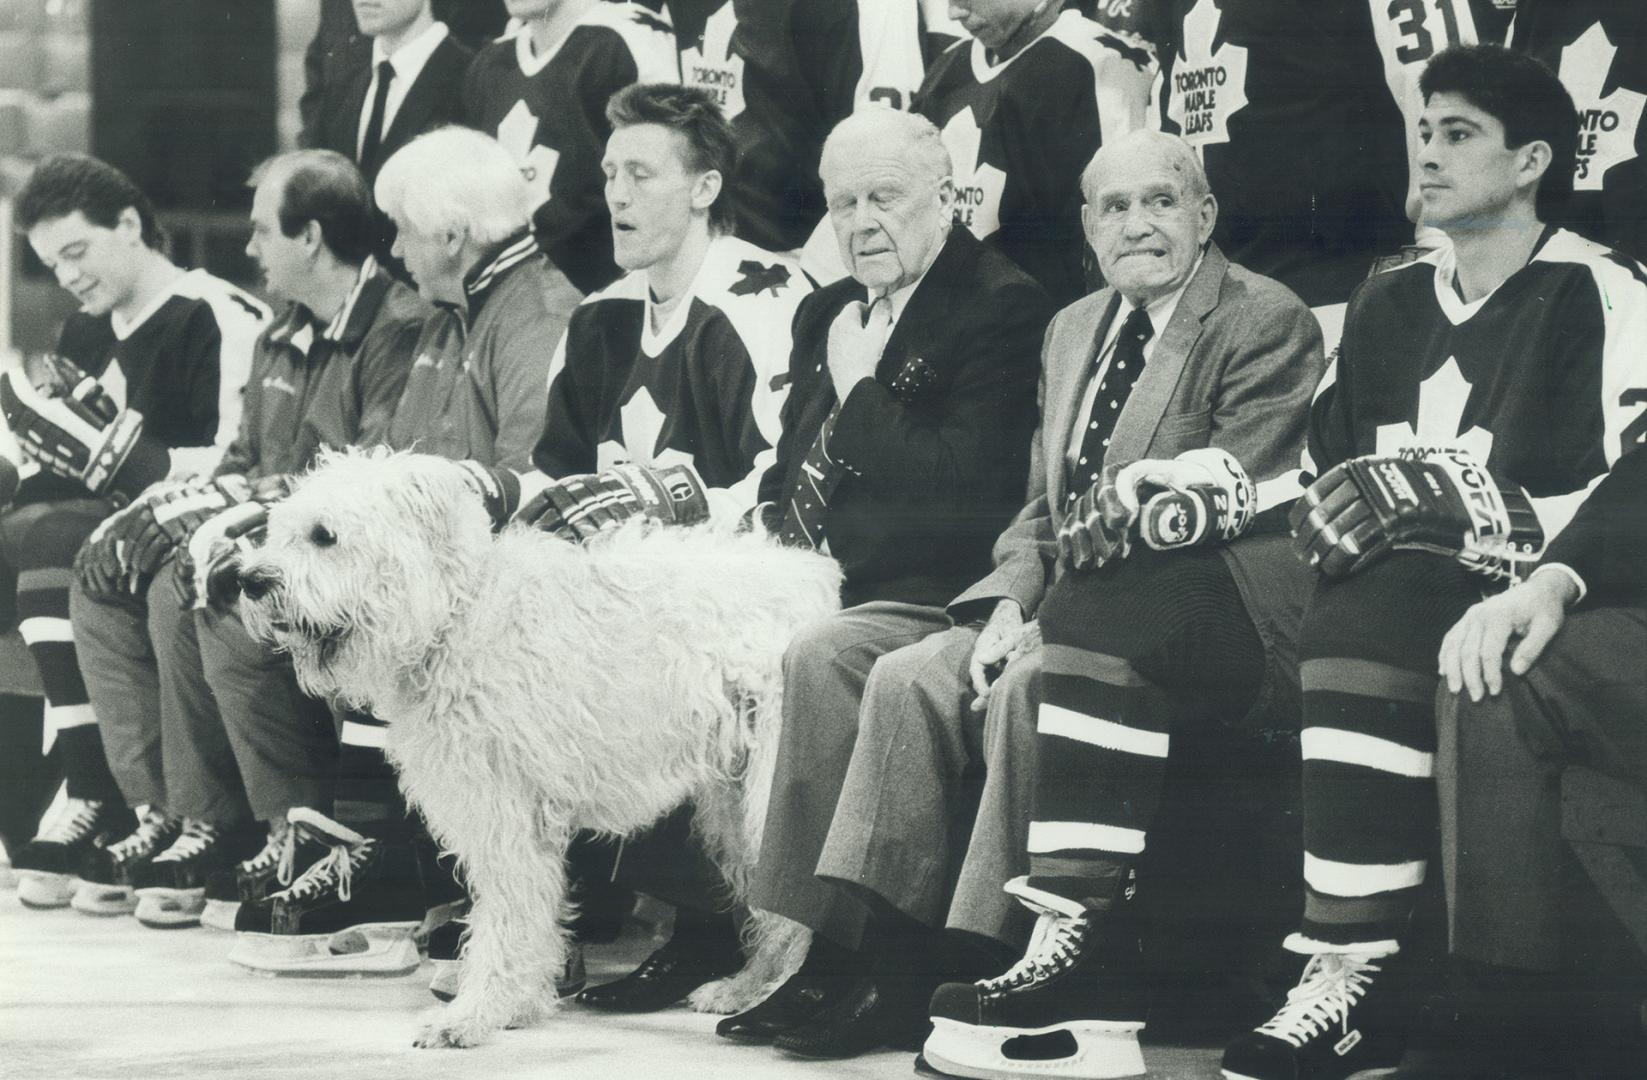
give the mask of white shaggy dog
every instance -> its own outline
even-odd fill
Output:
[[[386,749],[410,801],[421,809],[438,840],[458,857],[475,896],[458,995],[419,1035],[422,1046],[470,1046],[501,1026],[529,1023],[552,1006],[566,950],[566,847],[578,827],[616,835],[635,833],[690,798],[708,849],[741,895],[759,842],[781,714],[782,655],[795,630],[838,607],[839,568],[824,556],[779,546],[760,534],[727,536],[702,528],[663,529],[633,524],[581,547],[523,527],[493,537],[483,505],[454,463],[427,456],[377,453],[331,456],[270,513],[267,542],[241,568],[247,629],[290,653],[304,688],[369,710],[389,723]],[[693,1005],[708,1012],[747,1008],[799,961],[806,932],[774,915],[756,915],[745,969],[694,994]]]

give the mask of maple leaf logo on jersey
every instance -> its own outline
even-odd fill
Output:
[[[1212,0],[1200,0],[1183,21],[1183,39],[1172,71],[1168,97],[1168,116],[1185,139],[1196,147],[1230,141],[1228,124],[1231,116],[1248,104],[1245,88],[1248,60],[1246,48],[1225,42],[1215,47],[1222,15]]]
[[[615,465],[627,462],[658,467],[680,464],[694,465],[693,455],[673,448],[662,448],[659,444],[667,417],[657,405],[646,386],[642,386],[620,409],[622,443],[607,438],[597,446],[597,470],[603,471]]]
[[[777,296],[780,290],[788,284],[791,276],[788,268],[781,264],[768,265],[754,260],[742,260],[738,267],[740,278],[728,288],[728,293],[735,296],[753,296],[768,290],[772,296]]]
[[[1493,433],[1476,425],[1462,432],[1461,425],[1473,386],[1463,375],[1455,357],[1450,356],[1441,368],[1420,383],[1416,425],[1405,423],[1380,425],[1376,434],[1376,453],[1381,456],[1396,456],[1400,451],[1418,448],[1456,448],[1468,452],[1474,460],[1485,465],[1490,455],[1494,440]]]
[[[1635,143],[1647,96],[1622,87],[1603,97],[1602,92],[1617,50],[1598,21],[1562,50],[1559,77],[1574,98],[1580,121],[1580,138],[1574,176],[1575,190],[1602,191],[1604,174],[1612,167],[1636,157]]]
[[[498,140],[520,167],[523,175],[532,189],[542,199],[548,199],[550,183],[559,161],[559,153],[550,147],[535,144],[540,121],[522,99],[518,100],[498,126],[497,135]]]
[[[682,83],[704,89],[715,99],[729,122],[743,112],[745,105],[743,90],[744,60],[732,51],[732,38],[736,23],[733,5],[729,0],[707,20],[693,47],[680,53]]]
[[[951,117],[942,129],[942,139],[950,153],[954,167],[955,201],[954,215],[956,222],[964,225],[981,241],[1000,228],[1000,205],[1006,175],[997,167],[984,161],[982,155],[982,136],[970,104]]]

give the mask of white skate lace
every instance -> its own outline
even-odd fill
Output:
[[[1274,1017],[1256,1030],[1300,1047],[1337,1021],[1343,1034],[1348,1032],[1349,1009],[1364,996],[1373,974],[1382,969],[1367,958],[1358,955],[1325,953],[1314,956],[1306,967],[1298,985],[1289,992],[1287,1001]]]
[[[364,843],[352,846],[345,844],[331,846],[329,853],[314,864],[282,894],[289,900],[304,900],[312,898],[331,888],[335,888],[339,899],[346,902],[351,899],[353,873],[365,862],[373,843],[369,840]]]
[[[249,875],[259,875],[273,866],[276,870],[277,879],[282,886],[289,884],[292,876],[295,844],[287,840],[293,831],[287,820],[279,819],[271,823],[266,843],[256,854],[238,864],[237,871]]]
[[[95,825],[103,804],[99,801],[68,798],[57,816],[35,837],[38,841],[69,846],[89,835]]]
[[[145,856],[156,850],[173,825],[173,820],[159,811],[151,810],[144,814],[134,832],[107,848],[110,856],[117,861],[124,861]]]
[[[216,827],[204,821],[186,820],[182,834],[172,845],[155,857],[155,863],[181,861],[197,857],[217,841],[219,833]]]
[[[1049,973],[1067,965],[1089,929],[1089,919],[1085,916],[1068,916],[1046,911],[1038,920],[1029,946],[1023,958],[1001,975],[978,982],[977,987],[985,993],[996,993],[1039,980]]]

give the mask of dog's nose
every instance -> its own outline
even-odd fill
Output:
[[[242,594],[248,599],[255,602],[261,599],[275,582],[274,576],[253,568],[249,568],[240,572],[237,579]]]

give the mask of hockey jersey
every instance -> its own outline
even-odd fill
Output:
[[[1233,262],[1284,282],[1313,307],[1343,303],[1379,254],[1399,248],[1412,234],[1403,206],[1408,184],[1403,118],[1391,94],[1364,0],[1160,0],[1144,23],[1161,59],[1156,116],[1162,130],[1182,135],[1199,152],[1220,208],[1215,238]]]
[[[560,42],[542,55],[534,54],[530,34],[522,30],[483,49],[472,62],[465,82],[464,111],[470,125],[495,135],[520,164],[524,175],[544,200],[533,218],[540,247],[573,284],[586,293],[610,283],[620,274],[613,257],[601,161],[611,129],[604,114],[612,94],[635,82],[678,82],[673,38],[667,23],[653,13],[632,4],[603,2],[592,6]]]
[[[1647,268],[1568,231],[1551,229],[1527,264],[1483,298],[1466,303],[1455,290],[1456,261],[1450,244],[1409,265],[1375,275],[1356,290],[1349,303],[1341,345],[1316,397],[1304,463],[1305,481],[1353,455],[1392,455],[1409,448],[1454,447],[1462,449],[1500,478],[1527,490],[1548,540],[1558,533],[1587,493],[1626,449],[1641,442],[1647,430]]]
[[[250,374],[256,341],[271,316],[267,306],[242,290],[198,268],[181,274],[139,313],[128,320],[113,312],[99,317],[80,312],[69,317],[60,335],[59,353],[99,379],[116,400],[144,415],[144,433],[171,448],[172,474],[210,473],[239,430],[243,388]]]
[[[1572,229],[1637,259],[1647,259],[1647,125],[1642,118],[1647,101],[1647,4],[1612,0],[1521,0],[1516,13],[1511,46],[1538,58],[1556,72],[1573,97],[1580,119],[1580,138],[1574,179],[1575,197],[1566,222]]]
[[[952,157],[956,191],[956,220],[1018,264],[1062,306],[1087,293],[1079,182],[1082,172],[1102,142],[1144,125],[1154,67],[1149,53],[1134,40],[1070,11],[1064,11],[1046,32],[1005,61],[993,62],[981,42],[958,42],[935,61],[915,99],[915,109],[938,125]]]
[[[574,313],[552,364],[547,420],[533,459],[539,470],[554,478],[587,473],[626,461],[663,466],[686,463],[696,470],[707,488],[714,517],[737,516],[754,505],[760,476],[773,461],[790,357],[790,336],[795,307],[811,288],[796,262],[728,235],[714,239],[691,286],[660,332],[651,332],[650,296],[644,272],[630,273],[607,289],[588,297]]]

